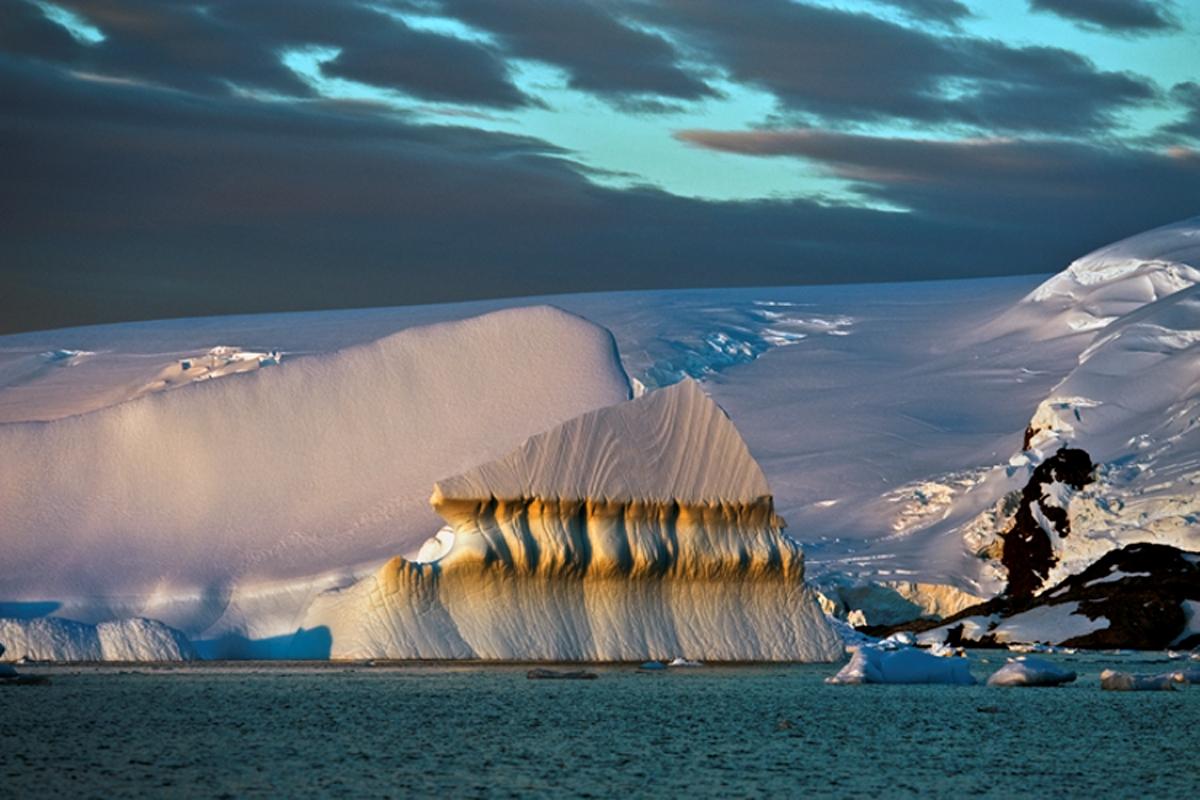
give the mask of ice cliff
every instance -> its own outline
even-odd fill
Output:
[[[195,652],[187,638],[180,632],[156,621],[138,618],[107,622],[93,625],[55,618],[43,618],[24,620],[0,618],[0,640],[4,645],[0,650],[0,660],[16,661],[24,658],[51,661],[180,661],[195,658]]]
[[[630,387],[608,330],[549,306],[534,306],[402,331],[376,341],[323,355],[290,358],[269,369],[192,384],[185,390],[145,395],[101,410],[46,422],[0,424],[0,617],[32,617],[47,613],[88,623],[147,616],[177,627],[194,640],[249,641],[291,634],[313,594],[373,571],[394,554],[415,552],[437,520],[426,501],[436,479],[504,454],[532,434],[580,414],[630,397]],[[219,655],[272,655],[222,646],[212,652]]]
[[[449,524],[425,550],[426,562],[394,558],[375,575],[345,589],[328,592],[316,599],[302,627],[330,630],[333,657],[454,658],[553,660],[637,660],[679,657],[707,660],[834,660],[842,654],[841,644],[805,584],[802,550],[783,534],[767,481],[731,422],[694,382],[687,380],[637,399],[581,415],[530,439],[512,453],[436,484],[431,503]]]

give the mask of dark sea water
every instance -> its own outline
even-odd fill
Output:
[[[831,665],[708,667],[639,674],[633,666],[600,666],[595,681],[527,681],[525,666],[219,664],[185,667],[61,667],[27,669],[52,676],[52,685],[0,688],[0,797],[824,797],[967,796],[1000,797],[1200,797],[1200,686],[1173,692],[1119,693],[1099,691],[1098,674],[1105,666],[1159,673],[1173,666],[1158,655],[1054,657],[1082,673],[1078,683],[1059,689],[903,686],[827,686],[822,679],[837,670]],[[980,680],[1004,662],[1003,654],[975,653],[972,669]]]

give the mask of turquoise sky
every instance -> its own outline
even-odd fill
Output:
[[[719,78],[712,83],[724,96],[696,101],[667,100],[668,112],[632,113],[596,96],[570,88],[563,70],[542,62],[514,59],[509,62],[514,82],[525,92],[542,100],[545,108],[498,111],[425,101],[394,91],[321,75],[320,62],[337,56],[337,49],[321,48],[286,52],[284,60],[328,97],[378,100],[431,124],[465,124],[483,129],[536,136],[570,151],[577,160],[594,169],[591,180],[616,187],[649,186],[683,196],[725,200],[803,197],[835,202],[854,202],[886,208],[888,204],[860,196],[848,183],[799,158],[786,163],[702,150],[673,138],[673,132],[690,129],[739,130],[780,124],[779,117],[787,117],[772,94],[764,89]],[[1130,72],[1151,79],[1164,94],[1177,83],[1200,80],[1200,8],[1174,7],[1180,28],[1155,34],[1130,36],[1082,26],[1052,14],[1032,12],[1024,0],[969,0],[972,15],[953,33],[999,40],[1011,45],[1063,48],[1081,54],[1105,71]],[[1139,141],[1180,116],[1180,109],[1166,99],[1123,111],[1103,136],[1113,142]],[[898,121],[832,127],[852,132],[926,139],[953,139],[994,135],[990,131],[964,126],[932,126]],[[494,43],[496,37],[448,16],[391,12],[412,27],[477,42]],[[946,34],[941,26],[913,21],[885,5],[846,1],[822,5],[880,17],[904,25]],[[669,38],[670,31],[653,29]]]

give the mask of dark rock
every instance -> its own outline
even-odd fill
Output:
[[[49,677],[41,675],[27,675],[13,674],[15,675],[0,676],[0,687],[11,686],[38,685],[49,685],[51,682]]]
[[[1064,447],[1038,465],[1022,493],[1020,504],[1011,526],[1002,536],[1003,548],[1001,560],[1008,573],[1008,583],[1004,594],[1014,597],[1031,597],[1042,585],[1056,561],[1050,536],[1039,524],[1034,515],[1035,507],[1049,520],[1060,537],[1066,538],[1071,533],[1066,509],[1046,502],[1045,487],[1056,482],[1064,483],[1078,491],[1091,482],[1094,466],[1088,453],[1083,450]]]
[[[1171,546],[1151,543],[1137,543],[1107,553],[1087,568],[1033,597],[1001,596],[966,609],[944,620],[919,620],[892,627],[896,630],[922,632],[947,625],[946,644],[978,647],[1001,646],[990,633],[977,640],[964,639],[964,625],[954,624],[971,617],[996,615],[1001,620],[1039,607],[1078,603],[1077,612],[1093,620],[1102,617],[1109,621],[1109,627],[1053,644],[1089,649],[1119,649],[1159,650],[1171,647],[1187,649],[1198,637],[1194,634],[1181,641],[1187,622],[1183,607],[1184,601],[1200,601],[1200,554],[1187,552]],[[887,635],[894,631],[885,628],[871,631],[871,635]],[[1119,579],[1099,580],[1123,572]]]

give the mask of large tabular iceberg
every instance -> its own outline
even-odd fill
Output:
[[[247,644],[290,637],[313,594],[371,572],[395,553],[414,552],[436,521],[425,500],[437,478],[498,456],[549,426],[629,397],[631,390],[609,331],[557,308],[540,306],[502,311],[462,321],[414,328],[334,353],[291,359],[274,368],[197,384],[179,392],[149,394],[90,413],[44,422],[0,423],[0,618],[54,615],[93,624],[132,616],[158,619],[185,632],[207,656],[280,655]]]
[[[834,660],[843,649],[803,580],[803,557],[799,546],[784,535],[766,479],[729,419],[691,380],[634,400],[586,414],[530,439],[509,455],[437,484],[432,503],[449,524],[424,551],[425,562],[394,558],[373,577],[318,597],[302,627],[330,631],[333,657],[454,658],[554,660],[637,660],[676,657],[710,660]]]
[[[180,661],[195,658],[195,652],[187,638],[180,632],[157,621],[137,618],[106,622],[96,625],[55,618],[20,620],[0,618],[0,640],[5,644],[0,649],[0,660],[15,661],[24,658],[55,661]]]

